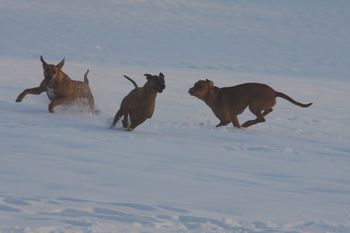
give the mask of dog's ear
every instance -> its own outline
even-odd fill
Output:
[[[146,76],[146,79],[149,80],[151,79],[152,75],[147,73],[143,75]]]
[[[206,79],[206,82],[210,85],[208,86],[213,87],[214,85],[212,81],[208,79]]]
[[[160,79],[161,78],[165,78],[164,74],[161,72],[159,74]]]
[[[40,59],[42,63],[43,67],[49,66],[48,65],[45,61],[41,55],[40,58]]]
[[[63,58],[62,61],[57,64],[58,69],[59,67],[61,70],[63,66],[65,61],[65,58]]]

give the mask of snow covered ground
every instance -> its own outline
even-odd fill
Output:
[[[212,232],[317,233],[321,232],[350,233],[350,116],[349,93],[350,81],[347,76],[350,71],[350,3],[346,1],[157,1],[127,0],[98,2],[90,0],[60,1],[2,0],[0,7],[0,232]],[[265,123],[239,130],[232,127],[214,128],[218,121],[206,105],[186,92],[196,80],[209,77],[219,87],[254,81],[266,83],[302,102],[314,102],[309,109],[300,108],[280,99]],[[22,103],[15,103],[15,98],[23,89],[38,85],[42,79],[42,70],[39,58],[42,53],[48,62],[57,63],[62,57],[66,57],[64,71],[74,79],[82,80],[85,69],[90,68],[89,80],[100,114],[94,115],[61,108],[54,115],[47,112],[48,99],[45,94],[38,96],[27,96]],[[122,99],[133,86],[121,76],[126,73],[142,85],[145,73],[165,73],[167,88],[158,97],[154,116],[132,132],[108,128]],[[240,116],[241,123],[253,117],[248,111]]]

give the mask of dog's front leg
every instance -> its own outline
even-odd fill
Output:
[[[238,116],[234,116],[232,119],[232,123],[234,127],[239,128],[241,128],[239,121],[237,117]]]
[[[41,86],[37,87],[28,89],[26,89],[16,98],[16,102],[21,102],[24,97],[28,94],[31,94],[38,95],[45,91],[45,88]]]
[[[117,112],[115,116],[112,124],[110,128],[114,128],[117,123],[122,115],[123,113],[123,111],[121,107]]]
[[[57,101],[53,101],[49,104],[48,109],[48,110],[50,113],[54,113],[54,112],[53,108],[57,105],[56,102]]]
[[[128,111],[124,111],[123,116],[122,124],[124,128],[128,128],[130,124],[129,121],[129,113]]]
[[[220,121],[220,123],[216,125],[216,127],[225,126],[230,123],[225,121]]]
[[[72,98],[66,97],[64,98],[62,98],[54,100],[49,104],[48,109],[50,113],[54,113],[54,107],[58,105],[64,105],[66,103],[72,102]]]

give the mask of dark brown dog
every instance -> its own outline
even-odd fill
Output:
[[[87,104],[88,110],[92,112],[94,108],[94,99],[92,95],[87,77],[89,70],[85,73],[84,78],[84,82],[72,80],[62,70],[64,63],[64,59],[56,65],[51,64],[47,64],[44,60],[42,56],[39,57],[42,63],[44,72],[44,79],[41,83],[39,87],[32,88],[24,90],[21,94],[17,97],[16,102],[21,102],[24,97],[28,94],[32,94],[37,95],[41,94],[42,92],[46,92],[48,97],[51,102],[48,107],[49,112],[54,113],[54,107],[58,105],[62,105],[71,104],[79,100],[80,103]]]
[[[235,127],[240,128],[240,124],[238,120],[237,115],[241,114],[247,106],[256,117],[256,120],[250,120],[244,123],[241,127],[247,127],[261,122],[265,122],[264,116],[273,111],[272,107],[276,104],[276,97],[281,97],[298,106],[303,107],[308,107],[313,103],[305,104],[300,103],[285,94],[276,91],[264,84],[254,83],[247,83],[230,87],[219,88],[214,86],[213,82],[207,79],[207,80],[198,80],[193,87],[188,90],[190,94],[197,97],[202,100],[211,108],[215,115],[220,119],[220,123],[215,127],[224,126],[232,122]]]
[[[114,128],[119,119],[123,116],[122,124],[124,128],[126,128],[130,131],[134,129],[140,124],[144,122],[147,118],[151,118],[153,114],[155,106],[155,102],[157,94],[162,92],[165,88],[165,83],[164,76],[161,72],[158,76],[156,75],[145,74],[147,81],[143,87],[138,87],[136,83],[130,78],[124,75],[125,78],[132,82],[135,88],[123,99],[120,108],[117,112],[110,128]],[[129,125],[129,116],[131,122]]]

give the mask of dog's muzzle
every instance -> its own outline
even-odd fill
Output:
[[[192,95],[193,95],[193,88],[190,88],[188,91],[189,94]]]
[[[157,92],[162,93],[165,88],[165,85],[160,86],[159,88],[159,86],[155,88]]]

